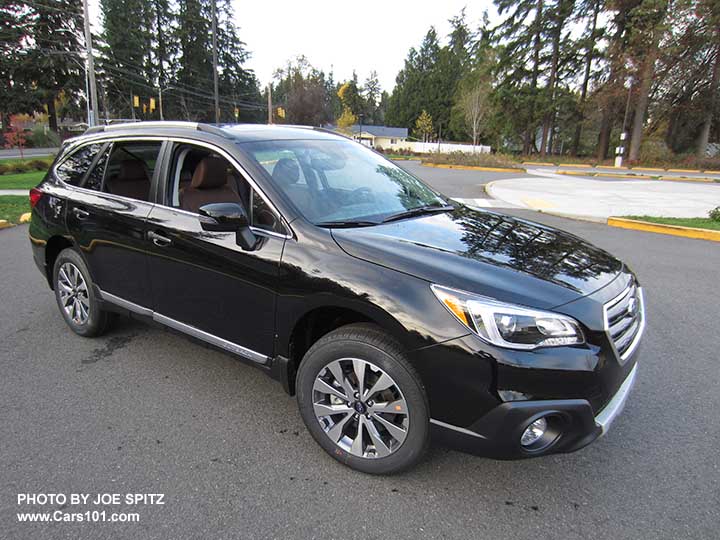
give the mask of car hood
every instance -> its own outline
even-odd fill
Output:
[[[415,276],[431,282],[472,292],[506,302],[547,309],[561,305],[592,293],[610,283],[623,270],[623,264],[611,255],[573,235],[544,225],[492,212],[476,210],[461,206],[450,212],[434,214],[370,227],[333,229],[332,234],[339,246],[349,255]]]

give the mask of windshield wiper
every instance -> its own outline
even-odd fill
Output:
[[[381,222],[365,220],[339,220],[337,221],[326,221],[317,223],[316,225],[321,227],[336,228],[364,227],[377,225]]]
[[[382,220],[382,223],[394,221],[410,217],[427,214],[441,212],[445,212],[454,210],[455,206],[447,204],[448,205],[426,205],[418,207],[394,214],[391,215]]]

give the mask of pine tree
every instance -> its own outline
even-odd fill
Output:
[[[583,75],[578,103],[578,109],[575,132],[573,138],[571,152],[572,156],[577,156],[579,151],[583,125],[585,118],[588,93],[592,72],[593,63],[598,56],[597,45],[604,33],[604,28],[598,28],[599,16],[605,4],[605,0],[582,0],[579,9],[580,17],[587,17],[587,30],[578,45],[584,49],[583,64]]]
[[[431,76],[437,64],[440,51],[440,47],[435,29],[431,27],[427,33],[419,49],[411,48],[405,61],[404,67],[396,77],[396,86],[388,102],[386,121],[389,125],[411,128],[423,109],[435,110],[435,105],[437,101],[437,93],[433,83],[438,79]]]
[[[540,106],[539,78],[545,62],[542,52],[548,31],[549,18],[546,11],[545,0],[495,0],[499,14],[507,16],[495,31],[497,43],[501,45],[499,60],[500,92],[501,108],[512,112],[512,119],[519,126],[523,126],[523,153],[528,154],[535,149],[535,134],[542,115],[542,110]]]
[[[142,104],[147,104],[150,98],[156,95],[157,82],[156,78],[157,70],[152,48],[152,36],[154,23],[157,19],[157,7],[142,0],[100,0],[100,7],[103,23],[103,32],[101,36],[99,68],[102,72],[103,86],[107,95],[107,105],[113,114],[126,118],[149,115],[149,110],[143,115]],[[133,107],[134,96],[139,96],[139,107]]]
[[[56,101],[61,94],[66,95],[74,106],[70,108],[80,112],[79,96],[83,87],[84,67],[81,51],[83,24],[81,0],[45,0],[41,3],[27,4],[28,30],[33,44],[26,51],[27,61],[21,67],[25,75],[35,87],[38,99],[46,106],[50,130],[58,131],[58,117],[56,109]]]
[[[31,19],[24,2],[4,2],[0,7],[0,35],[4,36],[0,43],[0,81],[0,119],[2,123],[3,131],[9,126],[11,114],[21,112],[29,114],[41,106],[31,80],[24,68],[28,56],[24,50],[24,45],[31,35]]]
[[[366,123],[371,124],[381,124],[381,120],[379,117],[379,108],[381,95],[382,91],[380,85],[377,73],[374,69],[370,73],[363,86],[363,92],[366,103],[365,108],[367,112],[367,116],[365,118]]]

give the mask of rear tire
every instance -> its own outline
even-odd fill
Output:
[[[297,376],[297,397],[301,415],[309,431],[321,447],[336,460],[354,469],[371,474],[391,474],[400,472],[413,466],[423,457],[429,442],[429,410],[425,390],[417,373],[408,361],[400,344],[377,327],[369,324],[351,324],[332,331],[313,344],[302,360]]]
[[[102,309],[94,289],[90,274],[82,257],[73,248],[66,248],[58,254],[53,269],[53,284],[56,300],[60,311],[66,323],[75,333],[84,337],[92,337],[99,336],[107,330],[111,318],[111,314]]]

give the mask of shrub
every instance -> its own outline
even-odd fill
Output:
[[[709,212],[709,218],[715,221],[719,221],[720,223],[720,205]]]
[[[51,161],[49,160],[38,159],[34,159],[30,161],[29,160],[28,164],[31,169],[39,171],[44,171],[48,169],[50,165]]]
[[[485,153],[473,153],[453,152],[451,153],[433,153],[423,157],[423,161],[430,163],[439,164],[470,166],[500,167],[505,168],[520,168],[520,166],[512,157],[501,154]]]
[[[28,172],[32,170],[32,168],[28,162],[16,162],[8,166],[8,173],[12,174],[23,173]]]
[[[0,163],[0,175],[6,174],[8,171],[8,167],[6,164],[2,163]]]
[[[27,137],[27,147],[37,148],[56,147],[60,145],[60,137],[54,132],[49,130],[45,131],[45,126],[41,125],[37,125]]]

